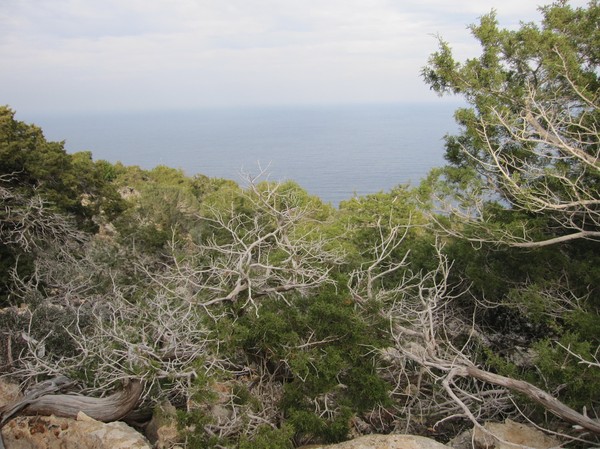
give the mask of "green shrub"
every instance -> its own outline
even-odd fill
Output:
[[[289,425],[284,425],[280,428],[274,428],[265,425],[258,430],[257,434],[250,438],[243,436],[241,437],[238,445],[238,449],[293,449],[292,438],[294,434],[293,427]]]

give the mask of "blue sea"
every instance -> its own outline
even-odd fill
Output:
[[[49,140],[63,141],[68,152],[91,150],[95,160],[102,159],[148,169],[160,164],[183,169],[187,175],[201,174],[241,181],[241,172],[258,173],[259,167],[268,168],[268,179],[275,181],[293,179],[308,191],[335,205],[353,196],[385,191],[399,184],[417,185],[430,169],[444,164],[443,135],[457,131],[452,114],[458,105],[441,102],[437,104],[420,104],[276,107],[147,112],[129,112],[39,115],[17,118],[40,125]]]

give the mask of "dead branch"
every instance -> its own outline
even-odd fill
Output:
[[[424,276],[417,287],[419,295],[418,307],[406,307],[407,301],[404,308],[391,310],[390,319],[412,324],[400,326],[392,326],[393,332],[401,332],[396,336],[398,352],[387,353],[387,355],[403,356],[425,368],[433,378],[440,381],[450,396],[460,407],[469,419],[478,424],[476,417],[469,409],[464,398],[459,397],[459,393],[464,395],[477,394],[461,391],[453,381],[454,376],[474,379],[490,384],[503,387],[522,394],[562,419],[580,426],[600,435],[600,423],[590,419],[567,406],[548,393],[527,382],[492,373],[475,366],[471,361],[465,345],[459,348],[453,345],[452,332],[449,327],[446,305],[451,298],[447,284],[449,264],[438,247],[440,263],[436,272],[428,278]],[[408,343],[402,333],[409,337]],[[432,284],[433,279],[439,279]]]
[[[331,249],[331,242],[319,233],[317,220],[313,219],[311,207],[301,203],[294,196],[282,191],[281,184],[269,183],[256,184],[254,178],[248,178],[248,190],[243,192],[244,197],[251,205],[252,213],[211,209],[208,215],[196,215],[197,219],[211,227],[221,237],[211,236],[200,242],[188,242],[185,254],[177,253],[173,244],[173,264],[166,270],[158,275],[147,270],[147,275],[175,295],[185,295],[205,309],[207,313],[213,314],[216,306],[228,303],[239,303],[243,308],[252,307],[255,312],[259,309],[256,301],[264,296],[280,298],[285,301],[285,293],[292,292],[302,294],[326,284],[333,284],[330,274],[332,268],[341,262],[342,255]]]
[[[15,403],[9,404],[0,411],[2,418],[0,425],[4,425],[9,420],[18,415],[53,415],[70,418],[76,418],[78,413],[82,412],[94,419],[105,422],[115,421],[121,419],[134,409],[140,399],[143,389],[142,383],[136,379],[126,382],[123,389],[111,395],[99,398],[70,394],[52,394],[52,392],[63,389],[73,382],[65,384],[53,382],[41,390],[36,390],[34,394],[30,393]]]
[[[591,419],[579,413],[567,406],[551,395],[537,387],[527,382],[510,378],[489,372],[473,366],[468,366],[455,369],[455,374],[462,376],[469,376],[488,383],[505,387],[522,394],[541,405],[549,411],[564,420],[582,427],[597,434],[600,434],[600,422]]]
[[[80,232],[69,217],[51,211],[49,204],[36,194],[26,197],[16,191],[14,187],[2,184],[11,180],[12,174],[0,176],[0,241],[5,244],[19,247],[22,251],[29,252],[49,244],[62,245],[72,242],[82,242],[86,240],[84,233]]]
[[[53,415],[70,418],[76,418],[78,413],[82,412],[94,419],[105,422],[119,420],[128,414],[137,405],[144,387],[140,381],[134,380],[127,382],[122,390],[106,397],[99,398],[70,394],[52,394],[75,384],[62,376],[35,386],[27,392],[23,398],[0,408],[0,429],[10,420],[19,415]]]
[[[594,421],[570,408],[548,393],[527,382],[495,374],[475,366],[471,360],[471,348],[477,347],[480,334],[473,321],[469,322],[455,312],[450,305],[456,296],[448,282],[451,264],[443,252],[443,245],[437,240],[435,248],[438,259],[437,269],[427,273],[412,273],[405,257],[395,262],[385,250],[377,252],[375,260],[353,274],[349,286],[354,295],[362,301],[379,298],[384,305],[382,311],[390,322],[390,333],[396,343],[395,347],[382,351],[383,361],[391,363],[388,375],[384,370],[381,374],[397,384],[391,394],[399,399],[406,397],[404,408],[400,409],[403,416],[409,416],[418,410],[429,416],[441,410],[441,421],[458,416],[466,417],[479,427],[479,419],[489,417],[499,407],[509,407],[512,399],[508,391],[521,393],[565,421],[576,424],[594,433],[600,434],[600,422]],[[380,286],[373,293],[371,279],[378,273],[388,274],[400,269],[407,273],[397,287],[386,289]],[[404,235],[392,232],[390,241],[383,235],[376,248],[397,248],[401,246]],[[564,297],[565,307],[577,307],[577,298]],[[447,394],[439,396],[431,386],[436,383],[441,384]],[[596,364],[579,357],[580,361],[590,366]],[[419,368],[417,372],[409,367],[410,363]],[[460,347],[454,344],[457,340],[463,341]],[[459,377],[466,381],[457,383]]]

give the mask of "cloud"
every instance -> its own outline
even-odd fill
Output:
[[[465,26],[492,9],[494,1],[470,0],[457,4],[443,0],[233,0],[41,0],[33,1],[3,0],[0,4],[0,57],[10,69],[0,72],[0,99],[19,108],[49,109],[194,107],[203,105],[296,103],[311,102],[416,101],[433,98],[419,78],[419,70],[436,46],[435,33],[454,43],[459,56],[477,50]],[[519,19],[530,20],[538,17],[535,7],[527,1],[505,0],[497,7],[502,25],[516,26]]]

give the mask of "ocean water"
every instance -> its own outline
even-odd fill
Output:
[[[160,164],[183,169],[187,175],[201,174],[241,181],[241,172],[258,173],[260,167],[267,168],[268,180],[294,180],[309,192],[335,205],[353,196],[385,191],[399,184],[416,185],[434,167],[444,165],[443,136],[458,129],[451,115],[458,105],[441,103],[437,104],[420,104],[222,109],[131,113],[118,112],[112,113],[42,115],[18,118],[41,126],[48,140],[63,141],[68,152],[91,150],[95,160],[102,159],[148,169]]]

